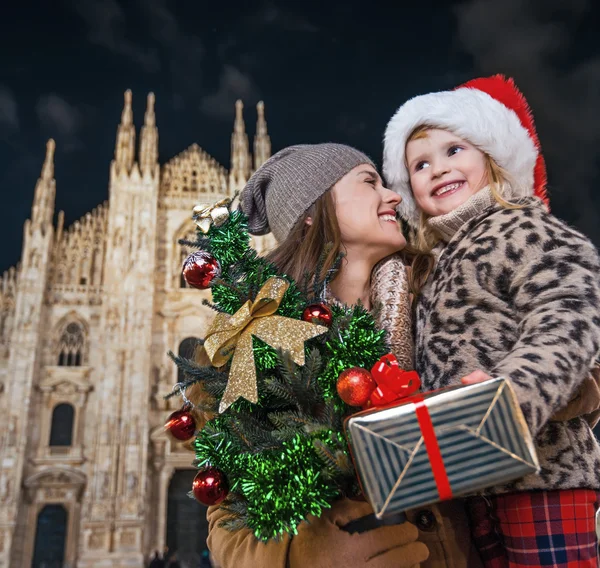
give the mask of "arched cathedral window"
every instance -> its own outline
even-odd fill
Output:
[[[82,358],[85,339],[84,335],[84,331],[82,327],[79,323],[72,322],[67,325],[61,335],[58,347],[58,366],[78,366],[82,365]]]
[[[44,506],[38,515],[36,526],[33,560],[31,564],[32,568],[47,568],[64,566],[65,549],[68,517],[68,513],[64,506],[60,504],[49,504]]]
[[[52,446],[71,446],[72,444],[73,433],[74,411],[73,406],[67,403],[61,403],[55,407],[52,414],[52,418],[49,445]]]

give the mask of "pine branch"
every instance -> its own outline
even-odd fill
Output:
[[[302,278],[302,284],[298,286],[301,291],[302,295],[308,298],[310,297],[309,290],[310,283],[311,277],[309,273],[305,272]]]
[[[212,380],[209,382],[205,382],[203,386],[206,393],[216,399],[220,399],[224,393],[227,385],[227,378],[216,380]]]
[[[254,453],[270,450],[275,450],[281,448],[281,443],[272,436],[272,429],[270,425],[260,420],[249,414],[244,413],[240,413],[231,419],[230,426],[234,432],[242,441],[247,449]]]
[[[252,443],[248,438],[244,430],[236,419],[232,419],[229,424],[229,428],[232,435],[234,435],[236,441],[238,446],[247,450],[252,448]]]
[[[231,264],[228,268],[227,272],[227,276],[230,282],[237,283],[241,283],[246,275],[248,267],[243,257],[242,259],[238,261]]]
[[[257,268],[255,277],[250,285],[249,290],[249,295],[251,300],[254,301],[257,296],[260,289],[263,281],[263,277],[265,269],[264,265],[260,264]]]
[[[168,351],[168,355],[183,372],[187,378],[180,384],[184,390],[197,383],[202,382],[206,391],[213,396],[217,396],[223,392],[227,383],[228,374],[218,370],[211,366],[200,366],[193,360],[176,355],[172,351]],[[165,396],[165,400],[180,393],[174,392]]]
[[[219,313],[223,313],[227,314],[229,312],[227,312],[223,309],[215,304],[211,303],[208,299],[203,299],[202,304],[206,306]]]
[[[242,498],[236,495],[234,496],[230,493],[224,502],[222,502],[220,506],[229,516],[222,518],[218,526],[225,529],[233,532],[243,528],[247,528],[248,514],[248,502]]]
[[[340,268],[343,259],[345,255],[339,252],[331,266],[323,275],[324,264],[326,259],[330,253],[333,245],[328,243],[320,256],[315,271],[313,282],[313,288],[311,301],[322,301],[325,297],[327,288],[330,283],[335,277]]]
[[[298,380],[298,369],[289,352],[278,348],[277,352],[278,362],[277,368],[280,373],[282,378],[286,384],[293,387],[295,382]]]
[[[240,303],[244,303],[248,299],[247,294],[234,284],[231,282],[235,282],[234,280],[228,281],[222,278],[217,278],[211,283],[211,287],[217,286],[221,286],[226,288],[232,291],[237,297]],[[215,309],[214,305],[215,304],[211,305],[212,309]]]
[[[325,464],[325,468],[331,471],[335,471],[337,468],[336,461],[336,457],[334,453],[330,450],[324,442],[318,439],[313,439],[313,446],[316,452],[319,457],[323,462]]]
[[[218,413],[218,406],[216,398],[211,396],[211,402],[203,401],[194,404],[195,409],[204,414],[212,415]]]
[[[305,365],[301,368],[300,372],[305,390],[312,395],[311,397],[314,401],[322,398],[317,379],[323,367],[320,350],[316,348],[312,348],[308,353],[305,360]]]
[[[297,411],[288,411],[286,412],[272,412],[267,415],[269,419],[277,429],[294,428],[294,427],[298,430],[311,423],[311,418]]]
[[[312,405],[315,403],[317,398],[315,390],[307,387],[305,378],[302,373],[302,367],[298,366],[293,360],[289,352],[278,350],[278,370],[283,380],[288,386],[294,398],[293,402],[302,413],[310,414]]]
[[[292,426],[293,427],[287,427],[276,430],[273,433],[273,438],[283,443],[284,442],[292,440],[298,433],[298,429]]]
[[[294,394],[292,390],[289,386],[284,384],[278,380],[274,377],[270,377],[265,380],[264,385],[267,393],[288,404],[295,405],[296,403],[296,399]]]
[[[232,497],[230,493],[225,500],[221,503],[220,507],[225,511],[230,514],[237,517],[244,515],[247,513],[248,502],[244,499],[235,494]]]
[[[324,276],[322,285],[324,290],[330,283],[335,277],[341,266],[342,261],[346,254],[340,252],[336,257],[332,265]]]
[[[313,420],[308,424],[306,425],[305,429],[309,434],[314,435],[318,433],[332,430],[337,431],[341,426],[341,419],[335,409],[333,401],[330,400],[324,403],[322,402],[314,408]]]
[[[227,373],[218,370],[212,366],[206,366],[198,365],[194,360],[176,355],[171,350],[167,354],[182,371],[187,375],[191,377],[203,379],[207,381],[227,378]]]
[[[199,237],[196,241],[192,241],[185,239],[179,239],[178,244],[192,248],[210,251],[210,244],[211,242],[209,238],[203,237]]]
[[[345,476],[349,476],[354,475],[354,467],[351,459],[347,453],[340,450],[336,451],[336,464],[338,471],[342,473]]]

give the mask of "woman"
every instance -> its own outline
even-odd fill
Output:
[[[291,146],[272,156],[250,179],[241,196],[241,208],[249,217],[249,232],[256,235],[272,232],[280,245],[268,257],[282,272],[299,281],[307,275],[314,279],[317,264],[327,245],[331,245],[322,268],[323,274],[332,267],[340,251],[345,255],[341,268],[327,291],[329,301],[336,301],[349,305],[360,302],[370,310],[373,297],[388,298],[392,287],[396,301],[383,312],[380,320],[390,333],[392,348],[402,364],[410,364],[412,348],[407,289],[398,295],[399,288],[406,280],[404,268],[398,258],[385,263],[376,277],[372,279],[375,266],[385,258],[402,250],[406,244],[394,211],[400,202],[399,196],[385,188],[371,160],[360,152],[348,146],[329,144]],[[219,527],[219,521],[227,515],[217,507],[209,508],[209,548],[222,567],[324,567],[333,566],[358,567],[423,566],[430,567],[475,568],[480,565],[469,539],[464,511],[458,502],[409,513],[409,521],[401,525],[382,527],[359,534],[350,534],[341,528],[351,521],[373,512],[366,502],[345,499],[337,502],[319,518],[300,525],[296,536],[265,544],[256,540],[249,530],[231,532]],[[382,284],[375,295],[371,284],[376,280]]]

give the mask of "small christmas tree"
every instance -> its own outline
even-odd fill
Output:
[[[199,289],[211,288],[215,319],[197,350],[202,356],[192,360],[169,354],[185,375],[185,381],[177,386],[185,404],[182,410],[172,414],[166,427],[180,440],[192,440],[199,472],[194,482],[193,493],[204,504],[221,504],[230,514],[223,525],[230,529],[249,527],[260,541],[276,538],[286,532],[296,534],[297,525],[310,514],[318,516],[338,498],[359,493],[357,480],[342,429],[344,417],[357,410],[339,398],[337,383],[341,373],[355,368],[346,384],[355,393],[370,392],[368,371],[387,350],[383,331],[377,329],[372,316],[361,305],[351,308],[325,303],[325,290],[335,271],[322,275],[322,267],[315,266],[316,278],[297,284],[250,248],[246,217],[240,210],[230,211],[231,200],[196,210],[197,240],[180,242],[197,249],[184,263],[183,274],[189,284]],[[209,419],[196,431],[193,416],[199,412]],[[203,393],[192,406],[186,394],[195,389]],[[203,356],[211,364],[201,364]]]

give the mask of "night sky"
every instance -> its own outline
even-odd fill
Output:
[[[0,272],[19,261],[24,220],[29,217],[35,183],[42,166],[47,138],[56,138],[57,211],[64,209],[68,225],[108,198],[108,175],[125,89],[132,88],[134,117],[139,135],[148,91],[155,92],[161,164],[196,142],[228,169],[235,99],[243,99],[248,135],[254,136],[257,101],[264,100],[273,151],[294,143],[334,141],[355,145],[380,162],[384,126],[398,106],[414,95],[453,87],[473,77],[501,72],[513,76],[531,103],[548,166],[553,212],[600,243],[600,44],[597,39],[600,5],[597,0],[493,0],[382,2],[288,0],[279,2],[180,0],[49,0],[38,2],[4,3],[0,27],[0,186],[2,193],[0,212]]]

